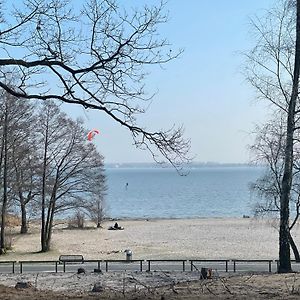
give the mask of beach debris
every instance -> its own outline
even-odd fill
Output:
[[[100,293],[98,292],[103,292],[104,290],[104,288],[102,284],[100,283],[102,282],[98,282],[96,283],[95,283],[93,287],[92,292],[96,292]]]
[[[109,254],[107,255],[113,254],[120,253],[124,251],[122,250],[113,250],[109,251],[101,251],[98,253],[105,254]]]
[[[86,272],[84,268],[78,268],[77,273],[78,274],[85,274]]]
[[[33,286],[33,284],[32,283],[28,281],[29,282],[23,282],[19,281],[21,282],[17,282],[15,286],[16,289],[23,289],[32,288]]]
[[[94,130],[89,131],[87,135],[87,137],[88,141],[92,141],[92,140],[96,134],[98,134],[101,132],[97,129],[92,129]]]

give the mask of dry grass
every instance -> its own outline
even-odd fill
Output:
[[[198,299],[272,299],[276,300],[287,299],[300,299],[299,287],[300,281],[300,274],[274,274],[270,275],[248,275],[223,278],[216,278],[212,280],[201,280],[168,285],[150,289],[146,288],[122,292],[121,286],[118,291],[110,287],[106,287],[103,292],[97,293],[88,292],[76,293],[71,291],[55,292],[47,290],[36,290],[32,288],[24,290],[20,290],[10,287],[0,286],[0,299],[4,300],[7,299],[15,300],[20,299],[30,299],[34,300],[41,299],[100,299],[104,300],[113,299],[135,300],[142,299],[148,299],[159,300],[166,299],[170,300],[183,299],[195,300]]]

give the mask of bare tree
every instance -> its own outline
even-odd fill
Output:
[[[41,136],[41,154],[43,165],[41,177],[42,181],[41,205],[42,213],[41,240],[42,252],[48,251],[50,247],[53,223],[55,214],[61,213],[71,209],[78,209],[82,207],[86,207],[90,197],[95,197],[95,191],[101,189],[101,184],[104,174],[102,173],[103,163],[103,157],[96,150],[93,144],[87,142],[86,137],[86,131],[83,127],[81,121],[73,121],[60,111],[58,107],[52,102],[44,102],[39,117],[39,125],[38,130]],[[97,189],[94,187],[98,185]]]
[[[290,212],[289,205],[293,178],[294,150],[293,144],[299,110],[299,102],[298,93],[300,62],[300,1],[286,0],[281,2],[275,9],[270,11],[264,19],[258,19],[252,23],[257,32],[257,46],[248,54],[247,69],[247,78],[257,90],[261,98],[268,100],[286,114],[286,136],[284,158],[284,169],[283,176],[281,180],[279,246],[279,266],[278,271],[282,273],[291,271],[289,232],[289,216]]]
[[[105,216],[105,197],[107,189],[106,182],[106,178],[104,175],[104,171],[102,167],[98,172],[98,176],[94,176],[92,177],[95,181],[93,186],[91,187],[91,191],[89,199],[86,204],[85,202],[84,208],[91,220],[96,224],[97,228],[100,228]]]
[[[85,200],[82,207],[86,213],[90,218],[97,226],[97,228],[101,227],[101,224],[105,216],[105,198],[107,190],[106,179],[103,161],[105,159],[97,153],[98,152],[93,150],[90,155],[91,160],[97,162],[97,168],[92,168],[92,172],[88,176],[90,179],[87,186],[89,192],[85,194]]]
[[[162,65],[177,57],[182,51],[172,52],[166,39],[159,38],[158,31],[159,25],[168,21],[163,12],[164,3],[153,7],[146,6],[141,10],[126,10],[118,5],[115,0],[95,0],[85,1],[82,7],[74,9],[68,0],[24,0],[16,9],[3,5],[1,11],[2,28],[0,34],[0,87],[15,96],[26,99],[55,100],[80,105],[87,109],[99,110],[106,114],[114,121],[128,129],[131,133],[136,146],[143,149],[148,149],[157,161],[160,155],[176,167],[188,160],[187,155],[190,145],[189,141],[183,139],[183,127],[173,128],[169,130],[148,131],[137,124],[136,115],[145,112],[144,100],[151,99],[144,91],[144,79],[149,65]],[[12,86],[6,84],[6,79],[18,73],[20,79]]]
[[[87,209],[88,214],[93,222],[96,224],[97,228],[100,228],[103,221],[105,217],[105,205],[104,198],[100,196],[96,196],[91,202]]]
[[[26,204],[34,198],[33,182],[36,177],[33,173],[32,164],[30,164],[29,154],[33,146],[29,143],[28,138],[31,134],[33,108],[28,102],[23,100],[18,102],[19,100],[4,91],[0,100],[1,112],[1,120],[0,124],[1,140],[0,171],[0,175],[1,181],[0,185],[2,188],[3,194],[1,198],[1,252],[5,253],[5,235],[6,219],[9,209],[12,210],[18,202],[22,216],[21,231],[23,233],[27,232]]]
[[[28,229],[27,222],[27,205],[39,194],[38,187],[38,160],[36,156],[35,129],[34,131],[35,126],[34,107],[29,102],[14,97],[12,100],[12,105],[14,109],[13,119],[14,123],[10,130],[10,141],[11,147],[10,156],[12,172],[10,187],[13,194],[12,196],[20,208],[21,214],[21,233],[27,233]]]
[[[286,135],[284,123],[280,116],[276,116],[276,118],[265,124],[261,127],[256,127],[256,138],[255,143],[251,146],[251,150],[254,154],[256,163],[261,164],[266,167],[264,173],[261,177],[251,184],[251,190],[260,196],[262,201],[256,204],[254,211],[256,216],[273,216],[276,220],[280,218],[280,198],[282,191],[282,181],[284,170],[284,164]],[[291,209],[291,223],[289,227],[289,241],[295,257],[296,261],[300,261],[300,256],[295,242],[292,236],[291,232],[299,218],[300,208],[300,191],[299,187],[300,181],[299,175],[300,153],[299,145],[294,147],[294,155],[293,178],[290,197]],[[295,143],[298,143],[295,138]]]

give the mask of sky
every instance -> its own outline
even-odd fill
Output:
[[[267,103],[259,102],[255,99],[255,91],[245,80],[242,74],[242,66],[244,59],[241,53],[252,47],[254,42],[250,34],[250,18],[256,15],[261,15],[274,4],[276,0],[253,0],[249,1],[227,0],[206,1],[202,0],[169,0],[166,5],[169,16],[169,21],[159,28],[160,35],[168,39],[174,50],[183,48],[184,52],[179,58],[170,62],[162,68],[151,68],[151,72],[145,81],[146,89],[150,94],[156,92],[153,102],[145,114],[139,117],[138,121],[152,131],[163,128],[167,129],[174,125],[183,125],[185,129],[185,137],[191,140],[191,156],[195,157],[195,162],[249,163],[250,155],[247,147],[254,139],[252,132],[255,124],[261,123],[266,119],[268,114]],[[81,108],[67,107],[70,114],[81,115],[84,119],[88,128],[97,128],[102,132],[93,140],[99,151],[104,155],[106,163],[143,162],[153,162],[152,157],[147,151],[137,150],[132,144],[132,139],[129,131],[117,124],[103,113],[99,112],[85,111]],[[129,1],[123,0],[126,6],[134,6],[142,3],[155,4],[160,1],[133,0]]]

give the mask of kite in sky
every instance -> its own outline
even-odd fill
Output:
[[[88,141],[92,141],[92,139],[93,139],[95,135],[100,133],[100,131],[96,129],[92,129],[94,130],[89,131],[87,135],[87,137]]]

